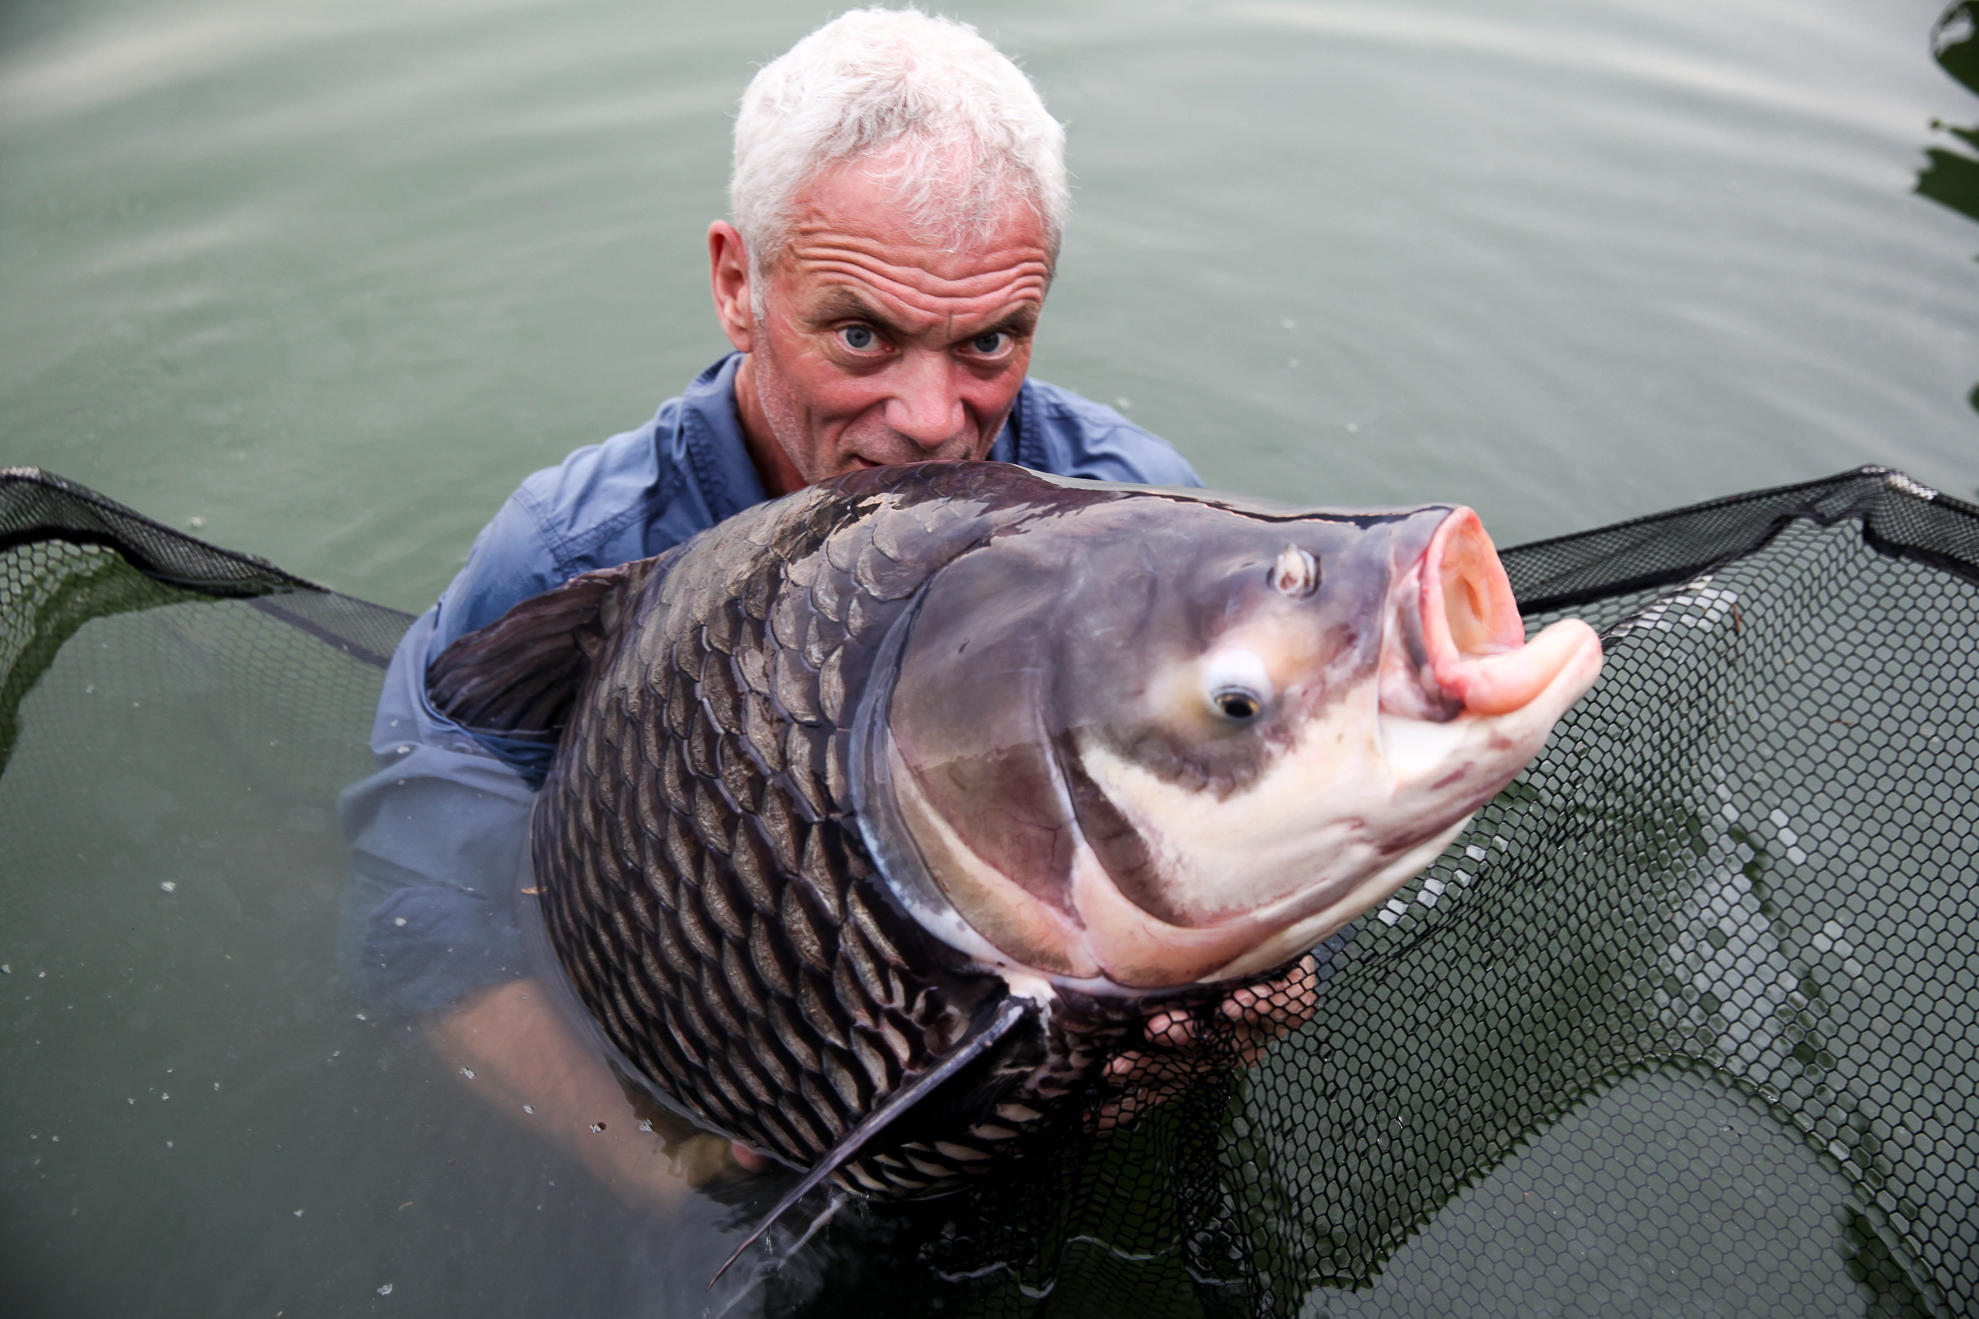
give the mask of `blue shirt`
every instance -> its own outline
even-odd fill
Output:
[[[339,811],[353,853],[341,944],[346,972],[372,1004],[412,1012],[436,1009],[483,985],[528,974],[511,895],[523,857],[532,797],[527,784],[464,730],[434,713],[426,699],[425,673],[433,658],[458,637],[496,620],[509,608],[580,573],[649,557],[768,497],[748,454],[734,402],[734,377],[742,355],[730,354],[704,371],[644,426],[574,452],[559,465],[530,475],[477,537],[464,567],[433,608],[416,619],[399,643],[386,677],[370,740],[381,768],[343,793]],[[1114,411],[1044,382],[1027,379],[989,457],[1060,475],[1170,486],[1200,486],[1194,470],[1174,449]]]

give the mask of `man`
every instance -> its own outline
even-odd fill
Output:
[[[684,1185],[639,1138],[628,1102],[592,1050],[572,1038],[527,967],[508,898],[527,825],[528,793],[425,702],[425,668],[451,641],[576,574],[655,554],[749,505],[859,467],[931,459],[1001,459],[1064,475],[1171,485],[1200,484],[1190,466],[1168,446],[1112,411],[1026,376],[1033,337],[1055,266],[1067,202],[1062,132],[1022,73],[969,27],[909,11],[857,10],[827,24],[755,75],[735,121],[731,220],[710,225],[708,243],[716,318],[736,351],[709,367],[648,423],[529,477],[478,537],[462,572],[401,642],[388,675],[373,739],[385,768],[345,796],[355,862],[346,943],[353,973],[375,999],[426,1017],[434,1037],[489,1099],[531,1115],[632,1197],[671,1199]],[[717,1168],[728,1151],[719,1142],[693,1147],[686,1182]],[[1151,1040],[1187,1043],[1166,1017],[1150,1022]],[[1250,1015],[1258,1000],[1238,994],[1231,1011]],[[1125,1056],[1114,1071],[1131,1075],[1137,1056]]]
[[[428,654],[576,573],[654,554],[746,506],[855,467],[937,458],[996,458],[1066,475],[1170,485],[1199,485],[1192,468],[1167,445],[1112,411],[1025,376],[1034,332],[1052,276],[1068,201],[1062,132],[1022,73],[969,27],[908,11],[858,10],[839,17],[760,70],[745,93],[735,125],[730,221],[711,224],[708,240],[716,315],[733,348],[642,428],[580,452],[525,482],[478,539],[466,567],[441,599]]]

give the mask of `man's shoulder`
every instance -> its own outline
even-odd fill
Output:
[[[666,401],[644,425],[573,451],[560,462],[530,474],[504,502],[473,543],[466,563],[439,601],[435,648],[492,621],[512,605],[585,572],[655,555],[763,496],[737,431],[728,391],[734,368],[734,354],[704,370],[682,394]]]
[[[1201,486],[1201,481],[1188,461],[1164,440],[1125,417],[1120,411],[1048,382],[1031,377],[1025,384],[1018,403],[1016,461],[1055,474],[1110,481],[1171,486]]]
[[[643,426],[573,450],[558,463],[532,472],[510,497],[541,529],[546,542],[559,557],[578,553],[583,542],[606,535],[669,501],[681,479],[680,462],[671,443],[679,399],[671,399]]]
[[[532,473],[509,500],[533,522],[565,575],[652,555],[764,496],[738,435],[729,396],[734,354],[703,371],[682,394],[664,402],[645,425],[573,451],[560,463]]]
[[[644,427],[574,451],[557,464],[531,473],[503,502],[476,537],[463,566],[440,598],[432,648],[434,655],[459,636],[492,622],[518,602],[557,586],[576,574],[658,552],[646,549],[654,511],[673,503],[677,478],[672,477],[655,444],[660,418]]]

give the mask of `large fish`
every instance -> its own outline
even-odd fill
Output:
[[[532,821],[532,858],[550,939],[579,997],[610,1041],[661,1095],[732,1137],[863,1192],[898,1195],[945,1189],[1017,1143],[1121,1050],[1156,1006],[1200,1001],[1273,975],[1415,876],[1524,765],[1599,671],[1600,643],[1584,623],[1558,622],[1529,642],[1496,555],[1472,511],[1442,506],[1390,512],[1297,511],[1197,492],[1094,485],[985,462],[865,470],[744,511],[659,557],[577,577],[450,646],[429,674],[435,707],[477,731],[556,744]]]

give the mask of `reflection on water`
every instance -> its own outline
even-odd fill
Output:
[[[1979,160],[1965,151],[1936,146],[1926,148],[1928,163],[1918,174],[1915,192],[1975,220],[1979,220]],[[1937,21],[1932,32],[1932,48],[1939,63],[1956,81],[1979,94],[1979,5],[1972,0],[1956,0]],[[1934,119],[1931,125],[1970,149],[1979,148],[1979,126],[1962,127]],[[1975,385],[1968,399],[1975,411],[1979,411],[1979,383]]]

